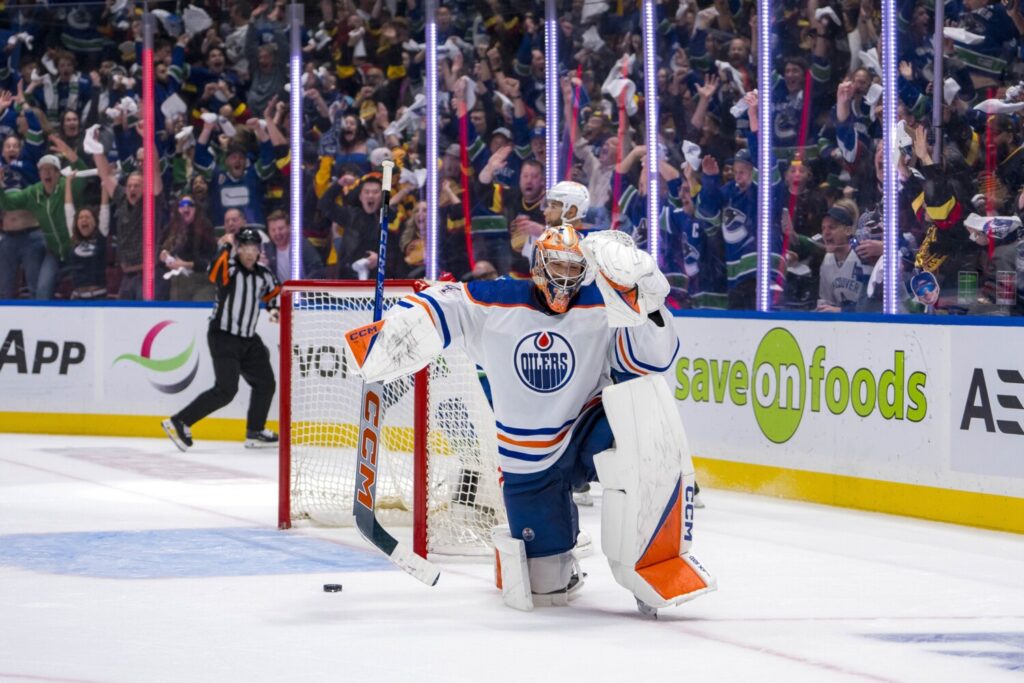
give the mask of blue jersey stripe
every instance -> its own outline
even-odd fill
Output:
[[[403,300],[404,301],[399,301],[397,305],[402,308],[413,308],[413,305]]]
[[[615,360],[618,365],[618,369],[622,371],[631,375],[635,375],[625,364],[625,363],[619,352],[619,346],[617,340],[613,340],[612,346]]]
[[[646,364],[638,359],[632,348],[628,327],[625,331],[625,337],[627,353],[634,364],[641,368],[654,373],[659,373],[664,372],[670,368],[672,364],[671,360],[667,365],[662,367]],[[672,356],[673,360],[678,352],[680,344],[678,339]]]
[[[525,436],[536,435],[555,435],[559,433],[574,422],[576,417],[567,421],[562,425],[557,427],[530,429],[523,429],[504,425],[500,422],[496,422],[497,427],[508,434]]]
[[[444,348],[448,348],[451,342],[451,337],[444,313],[440,306],[435,299],[424,292],[421,292],[416,295],[427,301],[435,311],[438,319],[441,325],[443,336]]]
[[[543,460],[555,453],[557,451],[549,451],[545,453],[537,455],[524,453],[520,451],[512,450],[499,446],[498,451],[500,455],[518,460],[533,462],[538,462]]]

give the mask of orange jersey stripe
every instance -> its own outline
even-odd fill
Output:
[[[644,375],[648,374],[647,371],[641,369],[635,366],[630,360],[627,354],[623,341],[622,334],[618,334],[618,342],[619,354],[623,362],[629,370],[639,375]]]
[[[542,448],[556,445],[563,440],[569,431],[568,428],[552,439],[543,441],[524,441],[516,440],[501,434],[496,435],[499,440],[511,445],[530,448]]]

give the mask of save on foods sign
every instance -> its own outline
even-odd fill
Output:
[[[863,418],[877,415],[886,420],[921,422],[928,413],[927,374],[923,369],[907,366],[907,350],[893,349],[888,367],[863,367],[860,362],[848,367],[836,360],[838,344],[834,341],[831,357],[828,343],[817,343],[812,347],[803,348],[793,332],[783,327],[774,327],[757,339],[752,356],[743,353],[738,357],[706,357],[681,354],[675,366],[675,396],[679,401],[728,403],[735,407],[748,406],[761,433],[771,442],[781,444],[793,439],[807,415],[825,418],[840,418],[848,413]]]
[[[941,486],[949,439],[946,416],[949,404],[949,351],[944,327],[821,321],[789,321],[758,318],[676,317],[675,321],[682,346],[676,363],[666,376],[676,400],[695,456],[788,468]]]

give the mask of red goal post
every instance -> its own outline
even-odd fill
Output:
[[[496,433],[493,416],[475,367],[462,352],[452,347],[415,375],[384,384],[385,407],[377,490],[378,516],[386,526],[412,525],[414,550],[417,554],[478,555],[490,554],[490,528],[506,521],[498,482]],[[374,283],[370,281],[288,281],[281,293],[279,527],[285,530],[300,520],[327,526],[351,526],[355,468],[355,448],[361,379],[349,370],[350,361],[343,344],[343,332],[372,320]],[[385,282],[385,311],[404,297],[429,285],[425,281],[393,280]]]

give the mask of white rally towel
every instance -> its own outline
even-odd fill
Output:
[[[1012,103],[997,99],[988,99],[974,106],[974,109],[979,110],[987,114],[1001,114],[1017,112],[1024,108],[1024,102],[1020,102]]]
[[[702,150],[700,146],[690,141],[684,140],[682,147],[682,152],[686,161],[690,166],[693,171],[697,171],[700,167]]]
[[[969,32],[965,29],[956,27],[943,27],[943,34],[944,37],[955,41],[961,43],[969,45],[975,45],[985,42],[985,36]]]

